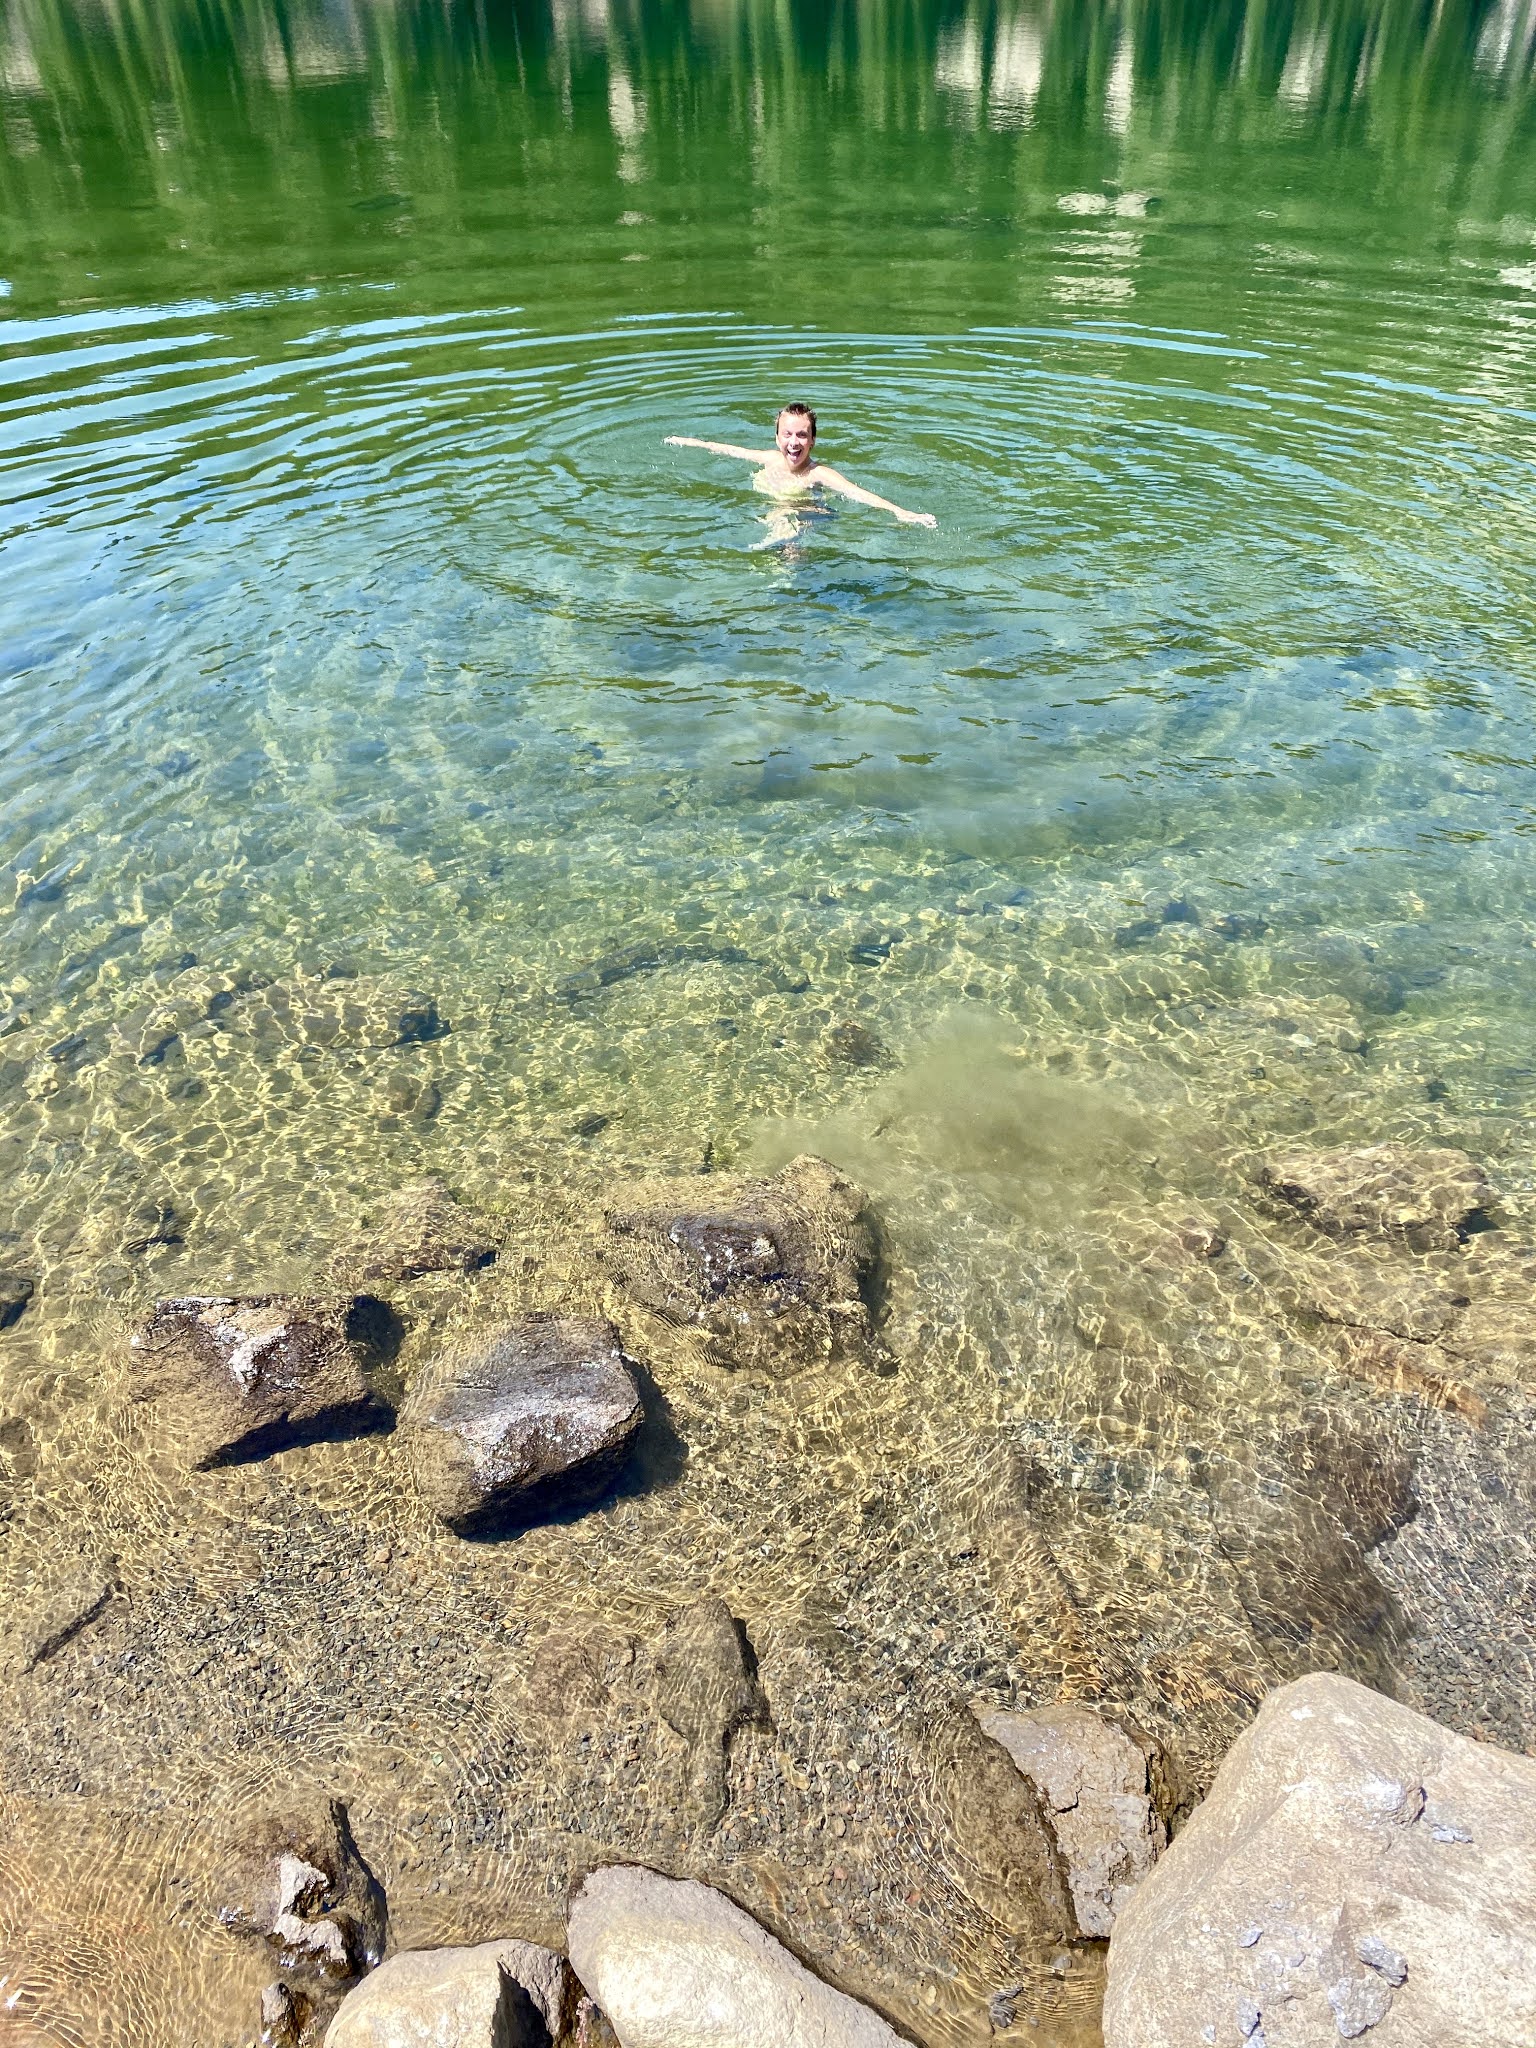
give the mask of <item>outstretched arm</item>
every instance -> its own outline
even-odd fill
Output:
[[[772,451],[753,450],[741,446],[687,436],[672,435],[665,438],[665,445],[695,447],[739,459],[761,464],[770,459]]]
[[[853,483],[838,472],[823,465],[818,465],[815,480],[827,488],[856,502],[892,513],[900,522],[920,525],[931,528],[938,524],[933,514],[909,511]]]

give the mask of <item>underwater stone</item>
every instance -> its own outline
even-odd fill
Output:
[[[831,1027],[826,1034],[823,1043],[826,1056],[831,1063],[858,1069],[878,1066],[887,1062],[889,1056],[883,1042],[872,1029],[857,1020],[847,1019]]]
[[[592,1502],[616,1480],[644,1418],[640,1392],[612,1324],[599,1319],[529,1315],[449,1348],[432,1363],[413,1397],[405,1420],[418,1484],[441,1520],[459,1535],[482,1534]]]
[[[360,1247],[339,1256],[333,1265],[337,1278],[350,1287],[360,1287],[412,1280],[433,1272],[476,1273],[495,1261],[499,1238],[485,1219],[458,1202],[440,1179],[428,1179],[405,1186],[386,1199]]]
[[[1276,1154],[1262,1162],[1260,1182],[1271,1194],[1329,1236],[1345,1237],[1369,1234],[1400,1240],[1416,1251],[1454,1250],[1481,1221],[1498,1196],[1483,1172],[1466,1153],[1452,1147],[1420,1150],[1396,1144],[1382,1144],[1363,1148]]]
[[[1018,1769],[1035,1787],[1064,1864],[1081,1933],[1092,1938],[1109,1937],[1117,1912],[1166,1845],[1168,1831],[1153,1801],[1153,1746],[1105,1715],[1070,1703],[1029,1712],[991,1711],[977,1715],[983,1732],[1006,1750]]]
[[[805,1154],[768,1181],[721,1176],[636,1185],[619,1191],[609,1214],[605,1259],[622,1289],[669,1324],[700,1328],[712,1362],[734,1368],[756,1368],[781,1376],[822,1361],[886,1362],[868,1302],[878,1276],[879,1238],[862,1191],[826,1162]]]
[[[35,1284],[31,1279],[13,1272],[0,1273],[0,1331],[10,1327],[18,1321],[35,1293]]]
[[[1222,2034],[1235,1999],[1244,1997],[1284,2024],[1284,2040],[1298,2048],[1333,2048],[1391,2017],[1390,2039],[1406,2048],[1497,2048],[1536,2038],[1536,1948],[1529,1935],[1536,1904],[1536,1762],[1451,1733],[1432,1720],[1334,1673],[1317,1672],[1271,1693],[1220,1767],[1211,1792],[1122,1909],[1110,1945],[1104,2024],[1105,2048],[1177,2048]],[[1446,1847],[1434,1838],[1433,1815],[1453,1811],[1472,1840]],[[1237,1937],[1255,1924],[1264,1930],[1256,1944],[1241,1948]],[[1401,1977],[1396,1986],[1372,1959],[1378,1952]]]
[[[162,1300],[130,1341],[136,1370],[133,1399],[161,1403],[170,1431],[182,1441],[194,1470],[257,1459],[298,1444],[389,1428],[394,1411],[376,1376],[395,1356],[402,1332],[398,1318],[385,1302],[366,1294],[320,1300],[276,1295],[255,1297],[184,1297]]]
[[[673,1614],[655,1651],[661,1716],[688,1747],[690,1819],[709,1829],[717,1824],[727,1804],[726,1765],[731,1742],[743,1727],[768,1725],[767,1705],[756,1678],[756,1664],[742,1627],[721,1598],[707,1597]]]
[[[335,1798],[319,1798],[279,1814],[270,1814],[226,1842],[218,1918],[230,1932],[264,1941],[279,1952],[285,1967],[315,1995],[337,1997],[337,1987],[381,1962],[387,1938],[387,1907],[383,1888],[363,1857],[352,1832],[347,1807]]]
[[[969,1714],[961,1713],[940,1728],[933,1742],[932,1769],[949,1825],[942,1858],[966,1894],[989,1917],[1013,1936],[1043,1943],[1064,1939],[1077,1930],[1077,1912],[1057,1841],[1043,1810],[1042,1796],[1032,1779],[1023,1773],[1008,1750]]]

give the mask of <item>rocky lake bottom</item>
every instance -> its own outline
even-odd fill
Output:
[[[1021,886],[969,862],[947,877],[803,900],[776,925],[661,919],[602,951],[402,974],[390,961],[205,957],[131,929],[75,982],[13,991],[0,1048],[1,1156],[13,1199],[0,1362],[0,1570],[5,1620],[0,1924],[10,2020],[44,2042],[250,2043],[272,1959],[230,1920],[231,1870],[275,1812],[337,1799],[386,1898],[392,1949],[514,1935],[560,1947],[571,1886],[600,1864],[631,1861],[717,1885],[828,1977],[925,2044],[1097,2041],[1104,1945],[1052,1926],[1031,1874],[1015,1776],[978,1732],[978,1713],[1075,1701],[1127,1718],[1158,1748],[1164,1802],[1178,1823],[1270,1688],[1307,1670],[1338,1668],[1469,1735],[1532,1748],[1533,1159],[1497,1034],[1426,1020],[1412,942],[1228,911],[1192,878]],[[646,1420],[610,1493],[502,1535],[455,1535],[432,1509],[407,1422],[436,1359],[520,1317],[606,1318],[639,1371]],[[402,1424],[196,1469],[179,1396],[152,1385],[131,1340],[159,1300],[193,1296],[349,1297],[361,1287],[399,1318],[390,1382]],[[744,1212],[820,1270],[841,1240],[805,1218],[835,1182],[867,1235],[855,1288],[787,1279],[795,1313],[696,1234]],[[741,1644],[742,1699],[718,1675],[722,1626]],[[671,1218],[657,1265],[636,1253],[651,1217]]]

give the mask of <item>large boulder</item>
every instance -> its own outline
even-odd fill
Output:
[[[391,1957],[346,1996],[325,2034],[325,2048],[548,2048],[549,2042],[564,2039],[574,2015],[575,1986],[566,1960],[542,1946],[514,1939],[501,1939],[473,1946],[407,1951]]]
[[[1335,1238],[1376,1236],[1398,1241],[1417,1251],[1451,1250],[1481,1223],[1497,1196],[1485,1174],[1467,1154],[1454,1148],[1416,1149],[1393,1143],[1354,1149],[1295,1151],[1267,1158],[1260,1169],[1261,1184],[1275,1200],[1300,1213],[1318,1229]]]
[[[1536,1761],[1473,1743],[1409,1709],[1333,1673],[1316,1673],[1273,1692],[1223,1763],[1207,1799],[1122,1909],[1111,1940],[1104,2022],[1105,2048],[1193,2048],[1200,2043],[1273,2048],[1336,2048],[1339,2040],[1376,2039],[1386,2048],[1499,2048],[1536,2037]]]
[[[633,1867],[608,1867],[589,1875],[572,1903],[568,1927],[568,1951],[578,1977],[626,2048],[819,2048],[899,2048],[900,2038],[884,2019],[818,1979],[745,1912],[710,1887]]]
[[[606,1260],[622,1290],[670,1324],[695,1327],[704,1334],[708,1354],[717,1365],[763,1369],[779,1377],[822,1362],[885,1362],[869,1306],[876,1282],[880,1246],[863,1191],[823,1160],[802,1155],[769,1180],[720,1176],[644,1184],[622,1191],[609,1213]]]
[[[1081,1934],[1107,1938],[1122,1906],[1165,1846],[1168,1833],[1153,1792],[1157,1759],[1153,1745],[1104,1715],[1071,1703],[1027,1712],[989,1711],[977,1715],[982,1731],[1002,1746],[1035,1788],[1064,1865]]]
[[[589,1503],[610,1487],[625,1462],[644,1417],[640,1390],[613,1326],[602,1319],[528,1315],[450,1347],[435,1360],[414,1392],[405,1419],[412,1460],[421,1489],[442,1522],[461,1536],[487,1533]]]
[[[178,1439],[195,1469],[257,1459],[297,1444],[354,1435],[391,1426],[395,1410],[380,1377],[398,1349],[402,1325],[386,1303],[368,1295],[313,1299],[277,1295],[254,1297],[184,1297],[162,1300],[131,1339],[135,1400],[160,1403],[168,1433]]]

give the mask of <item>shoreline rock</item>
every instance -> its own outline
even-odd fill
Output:
[[[815,1976],[749,1915],[719,1892],[693,1880],[673,1880],[639,1866],[609,1866],[587,1877],[569,1909],[568,1944],[573,1969],[626,2048],[818,2048],[901,2048],[902,2039],[884,2019]]]
[[[1425,1716],[1334,1673],[1318,1672],[1275,1690],[1224,1760],[1208,1797],[1120,1912],[1111,1941],[1104,2021],[1105,2048],[1191,2048],[1191,2043],[1240,2041],[1272,2048],[1322,2048],[1368,2035],[1391,2015],[1382,2048],[1503,2048],[1536,2035],[1536,1762],[1453,1734]]]
[[[386,1960],[346,1996],[326,2031],[323,2048],[539,2048],[568,2040],[575,2018],[576,1986],[566,1959],[539,1945],[508,1937],[474,1945],[402,1951]]]

